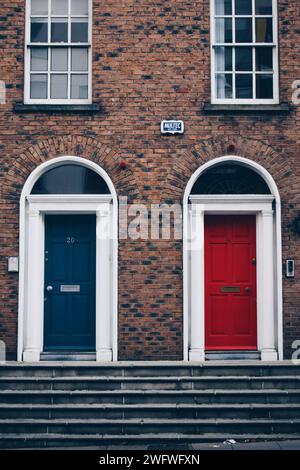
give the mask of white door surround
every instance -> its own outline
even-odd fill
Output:
[[[96,214],[96,361],[117,361],[117,283],[118,219],[117,196],[113,185],[107,173],[95,163],[79,157],[66,156],[56,158],[42,164],[34,170],[28,178],[23,189],[20,202],[20,255],[19,298],[18,333],[18,361],[35,362],[40,361],[40,355],[43,350],[44,292],[44,241],[45,235],[44,224],[45,214]],[[105,195],[31,195],[32,188],[42,174],[52,168],[69,163],[81,165],[89,168],[100,175],[105,181],[111,194]]]
[[[262,361],[274,361],[283,357],[282,333],[282,283],[281,238],[281,212],[279,192],[271,175],[260,165],[245,158],[233,156],[227,156],[214,159],[200,167],[192,176],[188,183],[184,197],[184,237],[183,241],[184,257],[184,360],[197,361],[205,361],[205,350],[204,323],[205,319],[204,302],[204,214],[255,214],[257,223],[257,320],[258,331],[257,343]],[[271,195],[191,195],[191,191],[195,182],[201,174],[211,166],[221,164],[226,162],[237,163],[247,166],[261,176],[265,181],[270,189]]]

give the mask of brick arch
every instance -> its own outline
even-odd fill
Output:
[[[29,147],[15,159],[12,166],[11,162],[3,166],[2,171],[4,178],[2,189],[4,198],[16,203],[19,199],[24,183],[33,170],[42,163],[60,156],[69,155],[81,157],[96,163],[104,169],[110,177],[115,187],[118,196],[128,196],[129,200],[135,197],[137,186],[134,175],[128,167],[121,169],[119,164],[122,158],[127,157],[120,151],[113,149],[93,138],[78,135],[74,136],[67,135],[48,138],[37,141],[36,144]]]
[[[184,191],[189,180],[193,174],[200,166],[209,161],[218,157],[229,155],[234,155],[243,157],[253,161],[264,167],[272,176],[277,186],[282,199],[288,199],[289,191],[295,183],[295,176],[289,164],[284,156],[275,152],[271,146],[257,140],[253,139],[239,137],[233,141],[231,138],[217,137],[211,137],[196,144],[192,147],[184,151],[181,158],[177,156],[171,167],[166,180],[165,198],[178,200],[183,198]],[[228,148],[230,144],[234,144],[234,150]]]

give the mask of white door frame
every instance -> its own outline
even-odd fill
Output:
[[[245,158],[233,156],[227,156],[214,159],[200,167],[192,176],[187,186],[184,197],[184,238],[183,242],[184,288],[184,360],[197,361],[205,361],[204,324],[205,319],[204,302],[204,218],[205,214],[256,214],[257,255],[257,342],[261,360],[274,361],[283,357],[282,331],[282,272],[281,249],[281,217],[279,192],[271,175],[260,165]],[[191,195],[191,190],[195,182],[202,173],[210,167],[224,162],[239,163],[249,167],[258,173],[266,182],[270,189],[271,195]]]
[[[96,352],[96,361],[117,361],[117,275],[118,251],[117,196],[113,185],[107,173],[95,163],[79,157],[66,156],[56,158],[42,164],[33,171],[25,183],[21,196],[20,207],[20,255],[19,300],[18,333],[18,361],[35,362],[40,361],[40,355],[43,350],[44,326],[44,264],[45,214],[96,214]],[[99,174],[106,182],[112,194],[100,195],[31,195],[32,188],[41,175],[50,169],[67,163],[71,163],[87,167]]]

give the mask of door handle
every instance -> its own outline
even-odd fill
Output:
[[[53,286],[49,285],[46,287],[47,292],[52,292],[53,290]]]
[[[246,287],[245,290],[246,293],[250,293],[251,292],[251,288],[250,287]]]

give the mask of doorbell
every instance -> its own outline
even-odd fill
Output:
[[[286,260],[286,277],[289,278],[294,278],[295,276],[295,261],[290,259],[288,260]]]

